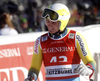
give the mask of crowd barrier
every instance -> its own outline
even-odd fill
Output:
[[[33,48],[34,42],[36,39],[36,38],[45,33],[47,32],[36,32],[34,33],[29,33],[21,34],[14,36],[0,36],[0,81],[24,81],[24,80],[27,76],[28,70],[30,66],[33,52]],[[82,33],[86,39],[90,50],[94,58],[99,60],[100,56],[100,54],[97,53],[100,53],[99,47],[100,45],[99,40],[100,42],[99,34],[100,36],[100,25],[90,25],[92,26],[82,27],[69,27],[69,29],[73,29]],[[95,81],[100,81],[98,77],[100,77],[100,68],[99,70],[100,66],[99,61],[96,60],[97,64],[99,64],[99,68],[97,68],[95,73],[93,79],[95,79]],[[45,81],[45,79],[44,66],[42,65],[38,80],[39,81]]]

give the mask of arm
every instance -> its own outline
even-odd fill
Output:
[[[5,21],[8,26],[12,28],[15,28],[12,23],[10,18],[10,14],[6,13],[2,14],[6,16],[5,19]]]
[[[38,78],[38,75],[41,67],[42,61],[42,51],[40,47],[40,38],[39,38],[35,41],[34,46],[34,50],[33,54],[30,68],[28,73],[28,77],[32,75],[34,72]]]
[[[88,67],[90,67],[88,68],[92,70],[92,74],[89,76],[91,77],[94,72],[94,71],[96,67],[96,63],[93,58],[89,50],[85,39],[81,34],[77,32],[76,37],[76,46],[78,53],[84,64]]]

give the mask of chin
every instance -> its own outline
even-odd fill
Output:
[[[53,34],[52,30],[51,32],[50,30],[49,33]]]

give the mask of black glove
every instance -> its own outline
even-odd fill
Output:
[[[32,74],[28,75],[28,79],[27,77],[24,81],[36,81],[37,79],[37,75],[34,73],[30,73]]]

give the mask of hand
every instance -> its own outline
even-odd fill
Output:
[[[34,80],[29,80],[29,78],[27,78],[23,81],[36,81]]]
[[[90,68],[83,64],[79,64],[74,70],[76,72],[80,74],[78,75],[86,76],[90,76],[92,73],[92,69],[90,69]]]
[[[37,75],[34,73],[32,73],[32,74],[28,76],[29,77],[24,80],[25,81],[37,81]]]
[[[3,13],[3,14],[5,17],[5,22],[9,27],[14,28],[15,28],[12,23],[11,21],[10,14],[6,13]]]
[[[5,21],[7,22],[11,21],[10,18],[10,14],[6,13],[3,13],[3,14],[5,17]]]

